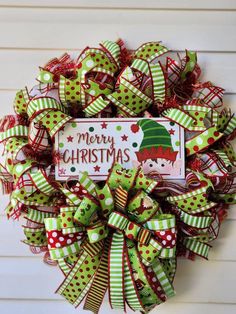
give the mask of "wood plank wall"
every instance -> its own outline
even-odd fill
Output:
[[[200,0],[196,1],[180,0],[144,0],[100,0],[0,0],[0,115],[12,113],[12,103],[16,90],[26,85],[32,86],[39,65],[43,65],[46,61],[67,51],[77,54],[85,45],[96,45],[103,39],[115,40],[119,37],[124,38],[129,48],[136,48],[143,42],[151,40],[161,40],[174,51],[182,52],[186,48],[199,51],[199,62],[202,66],[204,79],[212,81],[226,89],[225,103],[236,109],[236,0]],[[53,293],[62,279],[59,270],[44,264],[41,257],[32,255],[26,246],[19,242],[23,237],[19,222],[7,222],[4,211],[8,198],[2,195],[0,205],[0,314],[42,314],[46,313],[71,314],[78,312]],[[187,261],[179,261],[175,284],[177,296],[151,313],[181,314],[198,313],[231,314],[236,313],[236,211],[233,207],[221,230],[220,235],[210,254],[210,261],[198,261],[194,263]],[[107,301],[101,310],[101,314],[110,313]]]

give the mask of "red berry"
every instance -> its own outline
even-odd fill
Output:
[[[133,133],[137,133],[139,130],[139,126],[136,124],[132,124],[131,126],[131,130]]]

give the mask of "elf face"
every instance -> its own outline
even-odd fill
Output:
[[[155,175],[160,174],[165,175],[163,174],[168,174],[172,173],[174,165],[175,164],[171,161],[166,159],[160,158],[156,158],[158,159],[148,159],[142,162],[142,169],[143,167],[144,174]]]

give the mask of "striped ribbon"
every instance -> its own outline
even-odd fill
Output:
[[[28,116],[31,117],[37,112],[45,110],[55,109],[59,110],[63,112],[66,112],[64,107],[58,102],[57,103],[56,99],[48,97],[39,97],[41,98],[36,98],[31,100],[28,106],[27,111]]]
[[[110,239],[108,238],[105,242],[103,251],[99,265],[93,281],[92,284],[91,288],[88,293],[85,301],[84,308],[86,310],[92,311],[94,313],[98,313],[101,305],[104,298],[105,293],[108,287],[108,255],[110,243]]]
[[[1,142],[12,137],[27,137],[28,135],[28,128],[27,126],[19,125],[14,127],[13,127],[4,132],[0,132],[0,142]]]
[[[180,217],[183,222],[188,225],[199,229],[203,229],[209,227],[213,219],[211,216],[196,216],[188,214],[182,211],[179,210],[181,209],[177,209],[181,213]]]
[[[172,297],[176,294],[175,293],[174,289],[165,272],[160,262],[160,261],[157,260],[152,266],[153,266],[153,269],[163,289],[167,297]]]
[[[235,131],[236,127],[236,116],[232,116],[227,125],[224,131],[225,136],[226,135],[229,135]]]
[[[183,244],[185,245],[187,249],[196,254],[206,259],[208,258],[209,251],[210,247],[211,246],[207,244],[196,240],[194,239],[188,238],[184,238],[183,240]]]
[[[101,44],[109,53],[115,61],[118,65],[119,63],[119,58],[121,49],[119,45],[118,44],[111,41],[105,40],[107,41],[103,41]]]
[[[133,277],[132,268],[129,261],[127,249],[125,253],[124,266],[124,288],[125,298],[130,308],[134,311],[144,311],[144,308],[138,293],[137,286],[136,288],[135,282]]]
[[[35,209],[29,206],[27,215],[24,217],[31,221],[41,224],[44,224],[44,219],[49,218],[56,217],[57,214],[53,212],[42,211],[38,209]]]
[[[157,102],[163,102],[165,99],[166,90],[165,85],[165,80],[163,71],[160,63],[156,63],[158,64],[150,64],[150,72],[152,77],[153,83],[154,89],[153,87],[154,101]]]
[[[35,173],[31,173],[30,175],[37,189],[43,193],[47,195],[51,195],[52,193],[56,191],[56,189],[50,184],[49,180],[46,176],[46,174],[44,170],[43,169],[39,169],[39,171]]]
[[[97,97],[95,100],[88,104],[88,106],[84,108],[84,111],[88,117],[93,116],[104,110],[109,104],[109,101],[103,99],[102,96]]]
[[[170,108],[172,109],[167,109],[166,111],[162,112],[162,116],[163,116],[178,124],[184,128],[190,131],[195,129],[194,128],[193,125],[194,125],[195,119],[185,112],[179,109],[175,108]]]
[[[68,263],[65,262],[65,259],[61,258],[63,259],[58,259],[58,265],[65,276],[69,274],[71,270],[71,268]]]
[[[125,244],[124,234],[120,233],[114,233],[112,237],[110,250],[109,255],[109,298],[110,304],[113,309],[121,309],[125,311],[124,284],[124,278],[123,274],[124,268]]]

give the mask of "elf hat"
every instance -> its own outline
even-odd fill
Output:
[[[139,162],[149,159],[163,158],[175,162],[178,152],[173,150],[171,141],[171,137],[169,133],[164,126],[153,120],[149,119],[143,119],[138,121],[138,125],[142,130],[144,135],[138,152],[135,153]]]

